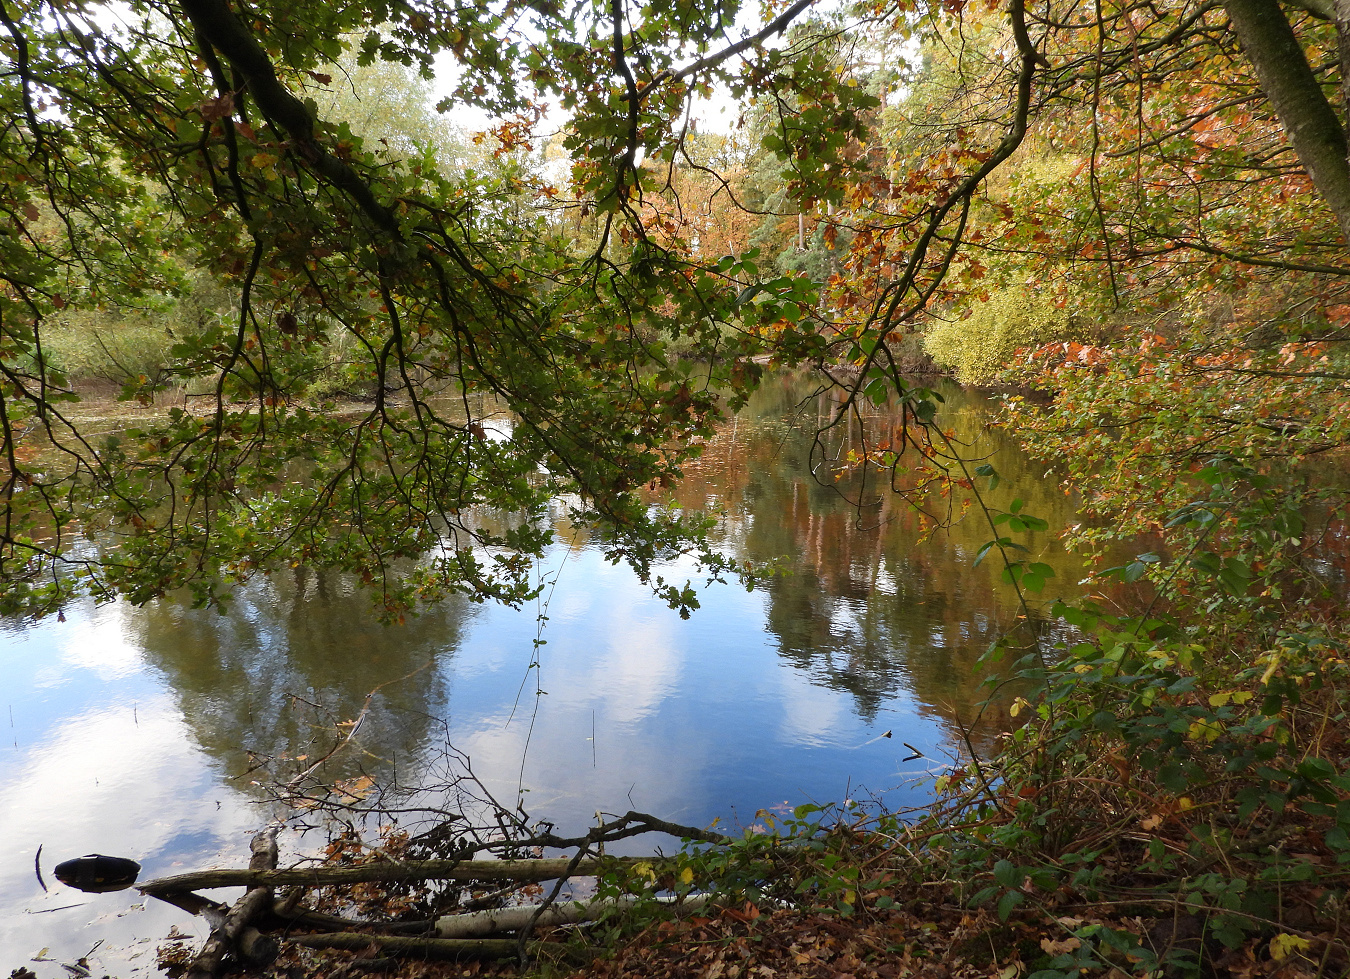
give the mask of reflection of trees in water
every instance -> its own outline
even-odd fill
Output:
[[[1000,580],[1001,565],[993,559],[973,568],[977,549],[994,534],[976,513],[928,536],[918,514],[899,496],[873,481],[865,487],[852,475],[828,483],[810,470],[812,436],[834,407],[829,395],[815,393],[810,379],[783,378],[765,385],[736,424],[722,431],[679,490],[681,504],[694,509],[715,498],[732,513],[726,544],[754,563],[788,555],[794,574],[769,583],[768,628],[777,636],[781,656],[816,682],[851,693],[862,716],[872,720],[883,701],[908,688],[927,709],[952,722],[969,722],[986,693],[974,665],[993,640],[1017,622],[1016,596]],[[1075,520],[1073,505],[1039,469],[989,426],[994,409],[980,397],[948,384],[941,389],[948,402],[937,419],[973,457],[988,457],[1008,482],[988,497],[991,505],[1005,507],[1014,495],[1026,501],[1025,511],[1048,520],[1053,531]],[[1020,540],[1058,572],[1043,596],[1050,599],[1082,577],[1079,563],[1060,549],[1049,532]],[[843,426],[829,433],[824,446],[826,459],[847,452],[852,434]],[[993,710],[974,733],[985,744],[1004,726],[1007,710]],[[899,423],[899,410],[872,408],[866,421],[880,431]]]
[[[408,681],[391,683],[376,694],[355,746],[345,749],[323,773],[329,779],[383,768],[397,756],[409,756],[425,739],[448,695],[440,659],[454,654],[471,608],[467,600],[451,599],[400,626],[381,626],[369,612],[369,598],[345,575],[299,567],[292,574],[237,590],[225,614],[166,598],[131,613],[131,627],[149,662],[165,674],[196,740],[232,776],[242,775],[250,766],[249,752],[263,756],[322,756],[345,730],[334,725],[355,719],[374,688],[417,671]]]

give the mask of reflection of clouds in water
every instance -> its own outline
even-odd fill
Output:
[[[662,737],[628,737],[609,722],[602,702],[595,716],[596,743],[592,747],[592,710],[552,703],[544,697],[531,733],[528,711],[506,726],[507,711],[486,719],[473,730],[452,732],[455,746],[469,755],[475,773],[501,804],[514,805],[524,756],[524,807],[531,815],[550,818],[566,833],[583,831],[597,809],[621,813],[633,808],[677,820],[706,808],[706,788],[700,780],[714,752],[707,736],[688,738],[677,746]]]
[[[842,731],[854,732],[856,726],[851,698],[836,691],[810,682],[798,672],[780,669],[777,673],[779,691],[778,698],[783,710],[777,736],[781,742],[813,747],[819,747],[837,744]]]
[[[128,630],[130,607],[121,603],[98,608],[89,619],[81,618],[67,641],[62,645],[62,663],[91,670],[105,680],[128,675],[140,669],[142,660],[142,653],[139,645],[133,642]]]
[[[545,633],[551,642],[543,656],[545,686],[552,685],[568,706],[584,705],[595,709],[607,725],[632,726],[656,712],[678,682],[685,656],[676,632],[681,623],[677,616],[654,598],[626,567],[614,567],[593,551],[582,555],[571,579],[564,573],[554,600],[567,610],[561,621],[551,623]]]
[[[34,675],[34,686],[39,689],[49,689],[63,685],[71,679],[70,672],[71,667],[90,671],[103,680],[112,680],[131,675],[141,669],[142,657],[140,648],[127,638],[127,607],[119,603],[72,613],[70,622],[44,624],[44,628],[56,630],[50,642],[59,659],[38,669]]]
[[[632,725],[655,712],[678,681],[684,658],[671,631],[673,615],[667,610],[635,609],[619,608],[608,624],[608,645],[601,657],[593,662],[589,668],[597,684],[603,681],[607,688],[603,703],[607,719],[617,724]]]
[[[224,843],[233,852],[246,852],[248,834],[263,820],[263,813],[243,805],[231,789],[214,785],[216,777],[193,742],[171,699],[163,695],[133,711],[131,705],[90,712],[67,719],[13,768],[13,777],[0,787],[0,839],[7,841],[0,863],[0,949],[30,957],[46,944],[54,957],[74,961],[102,937],[107,945],[94,964],[109,968],[137,951],[118,954],[112,950],[143,936],[164,934],[171,922],[191,931],[190,915],[158,902],[147,902],[145,909],[122,915],[142,900],[135,891],[88,896],[58,883],[51,870],[61,860],[93,852],[132,857],[145,865],[141,879],[185,869],[187,860],[197,864],[203,847]],[[40,843],[49,893],[43,894],[34,874],[34,858]],[[142,943],[140,966],[153,969],[153,944]],[[199,800],[192,808],[183,806],[184,795]]]
[[[529,677],[513,720],[507,723],[515,690],[457,688],[456,698],[466,698],[462,717],[475,717],[468,728],[452,729],[452,743],[470,756],[474,771],[501,802],[514,804],[524,757],[525,808],[575,830],[591,821],[596,807],[623,812],[632,806],[677,820],[683,812],[704,809],[707,790],[699,776],[716,754],[715,730],[690,729],[668,714],[673,697],[678,699],[687,661],[687,626],[624,567],[612,567],[597,551],[587,551],[570,557],[548,606],[547,645],[540,650],[542,688],[550,693],[536,699],[534,677]],[[481,674],[480,657],[499,660],[506,645],[517,659],[528,655],[533,623],[532,608],[507,635],[504,610],[479,621],[465,644],[466,655],[454,667],[461,680]],[[496,707],[480,702],[484,693],[495,701]]]

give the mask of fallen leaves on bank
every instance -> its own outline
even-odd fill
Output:
[[[1147,975],[1171,977],[1194,975],[1214,979],[1316,979],[1341,974],[1300,953],[1309,950],[1309,942],[1252,941],[1237,949],[1223,950],[1202,940],[1187,918],[1164,929],[1151,919],[1029,918],[1001,923],[993,913],[966,910],[954,905],[934,905],[845,918],[829,913],[785,909],[764,913],[750,905],[709,918],[663,922],[573,975],[597,979],[924,979],[1025,979],[1062,973],[1042,971],[1045,961],[1081,947],[1073,931],[1094,923],[1137,936],[1141,944],[1161,952],[1165,943],[1189,944],[1203,963],[1195,973],[1172,969],[1150,974],[1123,957],[1120,964],[1082,970],[1081,975],[1115,979]]]
[[[1184,914],[1170,921],[1143,917],[1015,916],[1002,923],[992,911],[966,909],[948,900],[949,895],[911,897],[907,903],[882,910],[861,909],[848,917],[831,911],[790,908],[766,910],[748,902],[695,917],[654,922],[635,934],[607,935],[599,946],[588,946],[582,929],[549,929],[540,935],[552,950],[523,969],[513,961],[430,962],[382,957],[375,947],[356,953],[291,948],[264,974],[271,979],[340,979],[373,973],[407,979],[538,976],[583,979],[1030,979],[1064,974],[1043,971],[1046,961],[1080,948],[1074,933],[1096,926],[1134,935],[1141,945],[1161,954],[1166,946],[1191,948],[1200,964],[1193,972],[1171,968],[1151,973],[1124,955],[1118,963],[1073,973],[1103,979],[1125,979],[1146,975],[1174,979],[1193,976],[1209,979],[1326,979],[1342,975],[1339,964],[1321,956],[1309,956],[1313,943],[1290,933],[1251,941],[1231,950],[1203,937],[1203,928]]]

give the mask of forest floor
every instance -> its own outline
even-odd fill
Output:
[[[426,962],[383,959],[373,948],[366,953],[320,952],[292,948],[264,975],[278,979],[335,979],[375,973],[405,979],[447,979],[451,977],[593,977],[597,979],[996,979],[1079,975],[1118,979],[1144,975],[1225,979],[1330,979],[1347,976],[1345,959],[1330,953],[1334,940],[1313,957],[1311,943],[1284,948],[1267,938],[1254,938],[1230,950],[1213,939],[1204,939],[1201,920],[1191,913],[1160,919],[1122,913],[1101,917],[1102,908],[1063,907],[1064,915],[1020,913],[1001,923],[992,911],[964,908],[949,888],[942,885],[893,891],[894,906],[883,910],[868,909],[845,917],[832,910],[789,908],[765,911],[748,902],[695,917],[654,922],[637,931],[614,936],[610,945],[592,949],[593,959],[578,965],[576,941],[559,943],[557,954],[523,969],[513,961]],[[1204,959],[1195,972],[1176,967],[1151,973],[1138,971],[1123,953],[1117,965],[1102,962],[1099,969],[1045,970],[1044,963],[1081,947],[1074,933],[1094,924],[1131,935],[1160,952],[1169,945]]]

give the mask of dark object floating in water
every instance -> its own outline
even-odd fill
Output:
[[[54,871],[56,878],[67,885],[89,893],[101,893],[122,890],[134,884],[141,868],[139,863],[126,858],[89,854],[57,865]]]

